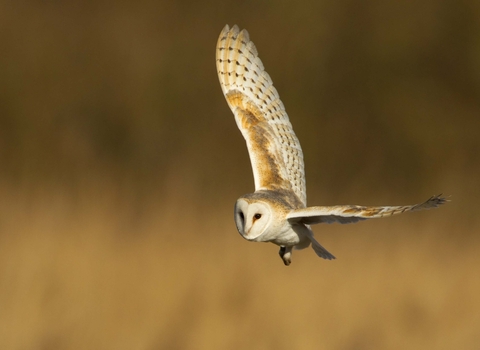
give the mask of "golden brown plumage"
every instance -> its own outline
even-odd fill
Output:
[[[246,30],[239,31],[238,27],[234,26],[230,29],[227,24],[222,31],[217,43],[216,56],[217,69],[221,87],[227,101],[235,116],[236,122],[246,141],[253,169],[256,190],[265,189],[291,188],[297,197],[306,205],[306,196],[303,154],[298,140],[289,121],[288,116],[269,75],[264,69],[262,62],[259,58],[257,51]]]

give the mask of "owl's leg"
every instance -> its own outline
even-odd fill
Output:
[[[280,249],[279,254],[283,261],[286,266],[290,265],[292,252],[293,247],[289,247],[281,246]]]

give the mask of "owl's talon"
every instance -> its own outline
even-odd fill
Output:
[[[281,246],[280,249],[279,254],[283,261],[286,266],[289,266],[291,263],[292,247],[285,247]]]

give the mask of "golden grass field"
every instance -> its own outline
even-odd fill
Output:
[[[316,227],[317,236],[338,257],[331,262],[318,259],[311,250],[295,252],[292,266],[284,267],[273,245],[247,243],[236,233],[231,216],[231,203],[201,209],[181,191],[176,198],[168,196],[168,205],[152,199],[140,213],[135,213],[124,191],[117,192],[107,186],[97,186],[79,195],[75,202],[61,193],[42,193],[33,198],[2,191],[2,237],[0,243],[1,285],[0,344],[2,349],[222,349],[476,349],[479,342],[480,292],[478,221],[467,224],[454,222],[460,199],[436,210],[352,225]]]
[[[106,2],[0,2],[0,187],[0,350],[152,349],[480,349],[480,224],[478,208],[480,169],[480,43],[478,39],[480,11],[477,1],[404,3],[334,1],[266,2],[120,1],[113,5]],[[292,265],[285,268],[274,245],[247,242],[236,232],[232,210],[237,197],[254,189],[246,147],[219,88],[214,59],[216,39],[225,24],[246,26],[284,102],[305,155],[309,205],[361,204],[366,205],[413,205],[443,191],[452,201],[438,209],[348,225],[319,225],[314,228],[317,239],[338,258],[332,262],[319,259],[311,249],[294,252]]]

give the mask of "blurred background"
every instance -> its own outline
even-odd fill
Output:
[[[478,349],[480,342],[480,249],[478,209],[480,162],[480,2],[473,0],[379,1],[152,1],[0,1],[0,349]],[[316,225],[316,238],[338,258],[334,261],[319,260],[311,249],[294,253],[292,266],[284,267],[273,244],[249,244],[235,231],[232,207],[239,196],[253,191],[253,179],[245,144],[221,92],[215,66],[215,45],[220,32],[226,23],[247,28],[283,100],[305,154],[309,205],[361,204],[366,205],[398,205],[418,203],[439,192],[451,196],[452,201],[439,209],[351,225]]]

